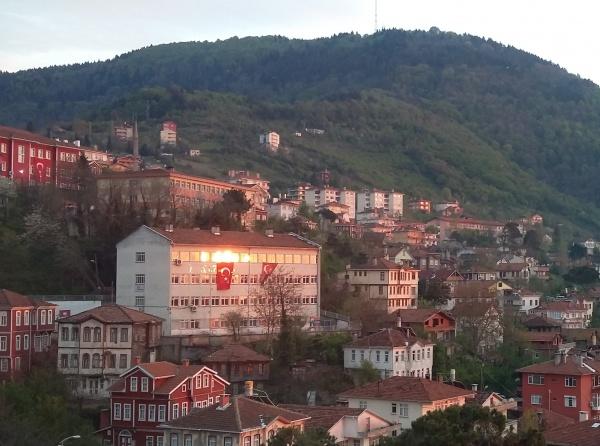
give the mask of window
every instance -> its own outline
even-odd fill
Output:
[[[0,372],[7,372],[8,370],[8,359],[6,358],[0,358]]]
[[[24,313],[24,324],[25,326],[29,326],[30,324],[30,314],[29,310],[26,310]]]
[[[541,395],[533,395],[532,393],[531,398],[531,404],[534,405],[540,405],[541,403]]]
[[[260,446],[260,436],[261,435],[257,434],[255,435],[254,436],[254,442],[253,446]],[[209,446],[217,446],[215,445],[211,445],[209,441]]]
[[[359,408],[364,409],[368,408],[367,407],[367,403],[368,402],[360,400],[362,401],[359,401]]]
[[[25,334],[23,338],[23,349],[26,351],[28,351],[30,347],[30,340],[29,335]]]
[[[100,368],[101,366],[101,357],[99,353],[94,353],[92,356],[92,368]]]
[[[154,444],[154,437],[152,436],[147,436],[146,439],[146,446],[153,446]]]
[[[389,351],[385,351],[384,354],[384,362],[389,362]]]
[[[528,378],[528,384],[539,385],[543,385],[544,383],[544,376],[542,375],[529,375]]]
[[[20,335],[16,335],[15,337],[15,341],[16,351],[20,351],[21,349],[21,337]]]
[[[119,368],[123,369],[127,368],[127,355],[125,354],[120,354],[119,361]]]
[[[137,274],[136,273],[135,278],[136,289],[144,289],[145,285],[145,274]]]
[[[151,422],[155,421],[156,415],[156,406],[152,404],[150,405],[148,405],[148,421],[152,421]]]
[[[376,353],[376,362],[380,362],[380,351],[377,350]]]
[[[127,421],[131,420],[131,404],[127,403],[126,403],[124,404],[123,405],[123,420]]]
[[[117,343],[118,333],[118,329],[116,328],[110,328],[110,342],[113,343]]]
[[[145,263],[145,252],[136,252],[135,257],[136,264],[137,263]]]
[[[565,396],[564,399],[564,406],[567,407],[576,407],[577,403],[576,398],[575,396]]]
[[[72,327],[71,332],[71,341],[78,341],[79,339],[79,328],[77,327]]]
[[[101,342],[101,328],[99,327],[95,327],[93,331],[93,334],[94,342]]]
[[[380,281],[384,281],[385,279],[385,272],[380,272]]]
[[[139,404],[138,409],[138,420],[141,421],[145,421],[146,419],[146,404]]]
[[[244,441],[243,445],[246,446],[251,446],[251,438],[250,436],[246,436],[245,438],[244,436]]]
[[[142,377],[141,380],[141,392],[148,392],[148,381],[149,381],[147,377]]]
[[[123,342],[128,342],[128,328],[121,328],[120,337],[120,341]]]
[[[130,380],[130,391],[133,392],[137,392],[138,388],[138,381],[137,377],[131,377]]]
[[[14,367],[17,371],[21,369],[21,357],[16,357]]]
[[[82,356],[82,368],[87,369],[90,367],[90,356],[88,353],[84,353]]]
[[[48,310],[48,323],[49,325],[53,324],[54,320],[53,322],[53,314],[52,310]]]
[[[159,405],[158,408],[158,420],[159,422],[163,422],[165,421],[166,409],[165,405]]]
[[[397,414],[397,404],[395,403],[391,403],[391,413],[393,414]]]
[[[179,446],[179,445],[178,438],[179,440],[178,434],[174,433],[171,433],[170,436],[170,446]]]
[[[163,440],[164,440],[162,436],[158,436],[156,439],[156,446],[163,446]]]
[[[61,330],[61,341],[69,341],[69,328],[67,327],[62,327]]]
[[[5,311],[1,311],[0,314],[0,326],[6,326],[8,323],[7,312]]]
[[[121,418],[121,403],[114,403],[113,414],[113,419],[116,420],[120,420]]]
[[[25,148],[23,145],[19,145],[18,148],[18,152],[17,156],[19,164],[20,163],[24,163],[25,161]]]
[[[206,373],[204,376],[203,374],[203,386],[204,388],[208,388],[209,386],[209,377]]]
[[[68,368],[68,354],[61,354],[60,361],[60,368],[64,368],[62,369]]]
[[[223,441],[223,445],[226,446],[232,446],[232,437],[224,437]],[[273,432],[272,430],[271,432]]]
[[[71,354],[71,360],[70,364],[71,368],[77,368],[79,364],[79,358],[78,354]]]
[[[143,309],[145,305],[145,296],[135,296],[135,306]]]
[[[46,310],[41,310],[40,315],[40,325],[46,325]]]
[[[16,311],[15,316],[15,322],[16,326],[21,326],[22,316],[21,311]]]
[[[407,417],[409,416],[408,411],[408,404],[400,403],[398,405],[398,416],[401,417]]]
[[[186,416],[187,414],[188,404],[187,402],[183,402],[181,405],[181,416]]]
[[[576,387],[577,385],[577,379],[574,377],[567,376],[566,378],[565,376],[565,387]]]
[[[85,327],[83,331],[83,341],[86,342],[91,342],[91,328],[89,327]]]
[[[7,153],[7,144],[5,143],[0,143],[0,153]]]
[[[174,403],[172,407],[172,418],[170,419],[174,420],[178,418],[179,416],[179,405],[178,403]]]
[[[192,446],[192,435],[188,434],[184,434],[184,446]],[[209,436],[208,439],[208,446],[216,446],[216,437],[214,436]]]

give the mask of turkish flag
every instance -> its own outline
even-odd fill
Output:
[[[276,263],[263,263],[262,269],[260,277],[260,283],[262,286],[274,271],[278,264]]]
[[[216,280],[217,290],[229,290],[230,288],[234,263],[230,262],[226,263],[217,263],[217,267]]]

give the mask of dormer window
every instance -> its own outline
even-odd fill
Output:
[[[130,380],[130,391],[133,392],[137,392],[138,388],[138,378],[136,377],[131,377]]]

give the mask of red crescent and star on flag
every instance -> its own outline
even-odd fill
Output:
[[[229,290],[231,285],[231,281],[234,264],[233,262],[225,262],[221,263],[217,263],[217,269],[216,280],[217,290]]]
[[[278,264],[276,263],[263,263],[262,269],[260,277],[260,284],[263,285],[276,268]]]

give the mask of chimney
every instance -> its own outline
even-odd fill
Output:
[[[137,365],[141,364],[141,356],[136,356],[134,359],[134,364]]]
[[[597,345],[597,330],[595,330],[592,335],[592,344],[593,346]]]
[[[558,352],[557,351],[554,355],[554,365],[556,366],[560,365],[561,361],[561,359],[562,353]]]
[[[211,233],[214,235],[220,235],[220,227],[218,226],[214,226],[212,227],[211,228]]]
[[[265,231],[265,235],[270,238],[273,238],[274,236],[274,230],[272,229],[268,229]]]
[[[477,392],[478,390],[478,384],[473,384],[471,385],[471,389],[473,392]]]
[[[252,397],[254,394],[253,388],[254,384],[253,381],[249,380],[247,381],[245,381],[244,384],[245,391],[244,393],[246,397]]]
[[[182,366],[184,367],[188,367],[190,364],[190,360],[187,358],[186,358],[182,360]]]
[[[73,143],[75,146],[80,147],[81,145],[81,141],[79,140],[74,140]]]
[[[396,319],[396,324],[397,328],[401,328],[402,326],[402,320],[400,315],[398,315]]]
[[[228,394],[223,394],[221,397],[219,405],[219,408],[223,408],[227,407],[230,403],[230,395]]]
[[[579,411],[579,422],[588,421],[589,415],[587,411]]]
[[[450,381],[453,382],[456,380],[456,370],[454,369],[450,369]]]

